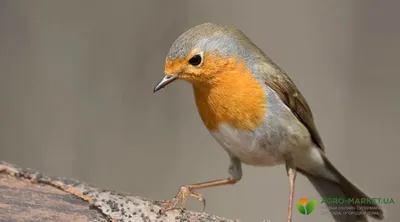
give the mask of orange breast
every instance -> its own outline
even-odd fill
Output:
[[[233,127],[242,130],[253,130],[260,126],[262,123],[267,111],[265,100],[266,97],[264,89],[258,80],[257,81],[245,67],[244,63],[237,65],[235,60],[230,60],[233,64],[229,65],[225,64],[222,72],[216,73],[215,78],[212,83],[208,85],[192,83],[193,85],[196,103],[199,113],[206,127],[210,130],[217,130],[221,124],[228,124]]]

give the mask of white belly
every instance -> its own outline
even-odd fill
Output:
[[[219,131],[215,131],[211,132],[213,136],[221,145],[228,153],[232,154],[238,158],[244,163],[249,165],[258,166],[271,166],[280,164],[284,163],[283,153],[281,151],[280,147],[276,146],[273,144],[266,145],[265,143],[261,143],[261,137],[264,135],[258,135],[258,132],[245,132],[238,130],[234,129],[228,125],[225,124],[220,126]]]
[[[304,152],[303,149],[307,149],[312,146],[311,138],[309,133],[305,126],[301,123],[288,107],[280,100],[276,93],[269,88],[266,88],[267,101],[266,101],[268,113],[264,120],[263,124],[257,129],[253,131],[243,131],[232,128],[229,124],[221,124],[218,131],[212,131],[210,132],[226,151],[238,158],[245,164],[257,166],[271,166],[285,163],[285,156],[289,155],[293,157]]]

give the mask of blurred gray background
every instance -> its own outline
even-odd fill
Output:
[[[204,127],[196,110],[190,85],[183,82],[176,83],[154,95],[151,90],[163,74],[163,62],[170,46],[178,35],[192,26],[208,21],[218,23],[235,25],[243,31],[278,64],[290,74],[309,102],[332,162],[349,178],[373,196],[394,198],[399,201],[400,174],[397,163],[400,152],[400,92],[398,88],[399,74],[400,28],[399,1],[349,0],[257,1],[154,1],[101,0],[71,1],[22,1],[0,0],[0,159],[25,167],[35,168],[53,175],[72,177],[102,187],[156,199],[172,199],[180,185],[226,177],[229,160],[226,154]],[[208,202],[206,212],[244,221],[256,222],[264,220],[285,221],[288,199],[288,180],[283,166],[271,168],[257,168],[244,166],[244,178],[236,185],[202,190]],[[318,194],[304,177],[298,176],[296,188],[296,199],[303,197],[320,200]],[[333,221],[329,215],[321,215],[323,206],[319,205],[313,214],[306,216],[299,214],[294,208],[294,221]],[[384,206],[388,214],[386,221],[396,222],[400,220],[399,204]],[[190,199],[188,209],[201,210],[201,203]]]

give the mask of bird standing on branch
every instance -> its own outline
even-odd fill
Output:
[[[187,81],[192,84],[196,103],[201,119],[211,134],[225,150],[230,158],[229,177],[225,179],[220,179],[201,183],[182,186],[175,198],[164,202],[162,212],[176,208],[180,204],[182,208],[187,197],[191,196],[203,202],[205,207],[205,201],[201,194],[194,192],[199,189],[237,183],[242,177],[241,163],[256,166],[272,166],[285,164],[289,181],[289,203],[287,221],[292,221],[292,210],[296,172],[299,172],[308,178],[323,198],[370,198],[343,176],[326,157],[323,143],[315,125],[310,107],[289,76],[270,59],[237,28],[209,23],[205,23],[194,27],[180,35],[171,47],[165,62],[165,77],[153,88],[155,92],[178,79]],[[367,221],[367,215],[377,219],[383,219],[383,210],[374,203],[362,203],[360,204],[351,204],[358,211],[352,215],[333,215],[337,221]]]

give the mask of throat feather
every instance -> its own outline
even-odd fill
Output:
[[[251,73],[240,66],[232,71],[226,70],[222,73],[218,73],[214,81],[210,84],[199,84],[193,83],[194,93],[197,107],[200,115],[206,127],[210,130],[218,130],[221,124],[227,124],[237,129],[248,131],[254,130],[262,124],[267,111],[266,104],[266,97],[264,88],[259,81],[252,76]]]

